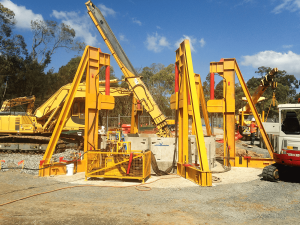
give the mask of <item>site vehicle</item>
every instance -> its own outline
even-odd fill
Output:
[[[167,119],[160,110],[158,106],[155,102],[152,96],[134,68],[125,53],[111,29],[105,19],[100,10],[90,1],[85,3],[88,10],[88,13],[93,21],[98,30],[116,61],[123,73],[126,81],[129,86],[130,91],[134,93],[135,98],[140,101],[144,108],[150,115],[155,126],[157,127],[158,131],[157,135],[163,137],[171,137],[172,135],[168,126]]]
[[[2,107],[5,112],[10,107],[26,103],[29,104],[26,114],[8,115],[0,115],[0,149],[12,151],[16,150],[29,151],[45,151],[57,121],[58,116],[72,84],[67,84],[62,87],[45,102],[41,106],[37,108],[33,114],[31,113],[33,108],[35,97],[29,98],[25,97],[13,99],[5,101]],[[64,125],[63,132],[59,141],[57,147],[63,149],[67,147],[79,147],[82,140],[83,131],[85,127],[84,123],[85,101],[85,83],[80,83],[72,105],[72,109],[69,113],[66,121]],[[131,95],[131,92],[123,88],[111,88],[111,96],[126,96]],[[99,86],[100,94],[105,92],[105,86]]]
[[[264,168],[262,174],[264,179],[270,181],[275,181],[279,179],[280,174],[285,171],[288,167],[300,167],[300,123],[299,125],[300,117],[300,103],[296,104],[282,104],[278,105],[279,113],[279,123],[277,127],[279,131],[278,144],[278,148],[275,148],[274,153],[274,158],[275,164],[270,165]]]
[[[273,81],[278,71],[278,69],[277,68],[273,68],[262,80],[261,78],[260,84],[252,96],[253,103],[255,104],[265,99],[266,98],[262,97],[263,93],[267,90],[268,87],[270,87],[274,90],[277,86],[277,82]],[[238,128],[240,134],[244,136],[246,136],[250,135],[250,133],[249,126],[253,117],[249,104],[248,102],[244,108],[239,109],[239,113],[238,118],[236,122],[236,128]],[[264,112],[260,117],[262,120],[263,123],[264,121]],[[243,100],[245,99],[244,97]]]

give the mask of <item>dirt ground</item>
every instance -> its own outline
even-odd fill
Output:
[[[175,175],[160,177],[153,176],[146,183],[147,188],[138,185],[139,191],[134,187],[137,183],[132,181],[127,182],[112,180],[96,180],[84,181],[84,174],[80,173],[73,176],[62,176],[41,178],[33,175],[23,174],[18,171],[9,171],[0,173],[0,205],[7,202],[44,192],[50,192],[0,206],[0,224],[127,224],[233,224],[278,224],[282,223],[289,224],[296,224],[300,218],[299,214],[300,208],[299,202],[300,194],[299,182],[280,182],[274,183],[262,181],[260,177],[261,170],[246,168],[234,168],[229,172],[215,175],[221,178],[221,183],[214,183],[213,187],[201,187],[183,178],[179,178]],[[51,192],[50,191],[66,187],[74,187]]]

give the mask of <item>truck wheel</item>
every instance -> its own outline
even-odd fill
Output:
[[[275,181],[279,180],[279,173],[278,166],[275,164],[271,164],[273,165],[266,166],[263,170],[262,175],[264,180],[269,181]]]

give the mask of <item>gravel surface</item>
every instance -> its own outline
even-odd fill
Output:
[[[39,164],[43,157],[43,154],[34,154],[14,153],[0,153],[0,160],[6,161],[1,163],[1,168],[19,168],[16,170],[19,170],[23,173],[37,175],[38,173]],[[72,160],[72,157],[74,157],[74,152],[83,154],[83,151],[79,151],[71,149],[67,149],[67,150],[61,153],[59,153],[53,154],[52,158],[53,162],[59,162],[59,157],[65,157],[62,159],[67,160]],[[21,170],[23,166],[23,164],[18,165],[20,161],[24,160],[24,168],[28,168],[32,170],[29,170],[25,169]],[[9,169],[2,169],[1,172],[7,171]]]
[[[285,182],[268,182],[258,179],[241,183],[219,185],[212,187],[200,187],[191,183],[190,187],[183,183],[190,182],[180,178],[162,180],[146,185],[152,187],[152,191],[138,191],[134,187],[126,188],[98,187],[80,187],[62,190],[29,198],[0,207],[0,224],[121,224],[240,224],[298,224],[300,207],[299,203],[300,197],[299,183]],[[0,204],[16,199],[30,195],[55,189],[75,185],[68,182],[64,182],[50,178],[38,178],[37,176],[8,171],[1,174],[0,179],[1,185],[0,196]],[[163,189],[164,183],[168,184]],[[173,187],[168,186],[173,183]]]

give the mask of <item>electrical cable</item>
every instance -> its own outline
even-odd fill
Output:
[[[1,204],[0,203],[0,207],[6,205],[19,201],[30,198],[36,196],[40,195],[54,192],[66,189],[74,188],[79,187],[105,187],[122,188],[135,187],[136,190],[141,191],[148,191],[152,190],[152,188],[144,185],[148,185],[162,179],[168,179],[181,178],[180,176],[176,175],[174,176],[176,177],[162,177],[148,183],[143,183],[136,185],[119,186],[105,185],[104,186],[100,185],[78,185],[65,187],[56,189],[49,191],[39,193],[31,195],[21,198],[13,200],[12,201]],[[142,187],[146,189],[140,189],[137,187]]]

